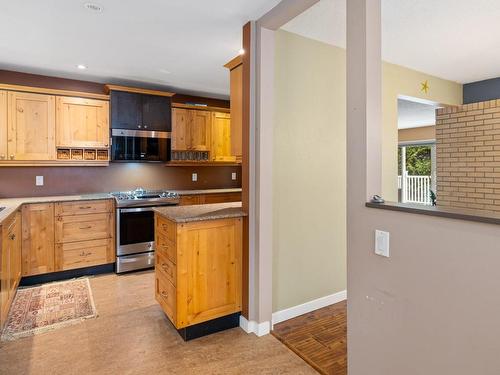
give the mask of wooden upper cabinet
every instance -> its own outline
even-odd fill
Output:
[[[109,104],[107,101],[70,97],[56,97],[56,145],[60,147],[88,147],[107,148],[109,145]]]
[[[179,150],[210,151],[211,118],[211,112],[203,110],[191,110],[180,108],[174,108],[172,111],[172,150]]]
[[[7,159],[7,116],[8,111],[7,98],[7,91],[0,91],[0,162]]]
[[[214,161],[235,161],[236,157],[232,156],[231,145],[231,119],[229,114],[217,112],[212,113],[211,148],[211,159]]]
[[[233,64],[227,64],[226,67],[230,68],[230,96],[231,118],[231,152],[234,157],[240,162],[242,158],[242,130],[243,114],[242,110],[243,104],[243,65],[240,58],[240,60],[235,59]]]
[[[55,97],[50,95],[35,94],[20,92],[8,92],[8,117],[7,142],[8,160],[54,160],[56,151],[55,142]]]
[[[23,276],[29,276],[53,272],[55,266],[54,251],[54,204],[27,204],[22,207],[22,272]]]
[[[189,111],[185,109],[177,108],[172,108],[172,141],[171,146],[172,150],[187,150],[190,145],[189,122]]]
[[[211,118],[211,114],[207,111],[197,110],[190,110],[191,121],[190,125],[191,143],[191,150],[202,151],[209,151],[210,149]]]
[[[111,91],[110,99],[111,101],[111,127],[114,129],[133,129],[135,130],[142,129],[142,112],[141,108],[142,102],[140,94],[136,93],[120,91]]]
[[[114,129],[127,129],[153,131],[171,131],[171,98],[167,96],[143,94],[135,92],[119,91],[111,90],[111,127]]]
[[[144,130],[163,131],[171,131],[171,98],[169,97],[153,95],[142,95],[142,126]]]

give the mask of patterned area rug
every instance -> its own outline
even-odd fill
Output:
[[[18,289],[9,313],[8,320],[5,326],[1,337],[2,341],[8,341],[45,332],[62,327],[79,323],[83,320],[97,317],[96,311],[88,278],[83,278],[66,281],[51,283],[33,287]]]

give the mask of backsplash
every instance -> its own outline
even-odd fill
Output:
[[[0,167],[0,198],[36,196],[68,195],[117,191],[134,189],[138,187],[149,189],[202,189],[225,188],[237,188],[241,186],[241,167],[166,167],[162,164],[132,163],[110,163],[109,167]],[[44,186],[35,186],[36,176],[44,176]],[[237,173],[237,181],[232,181],[231,176],[233,172]],[[192,183],[192,173],[197,173],[197,181]]]

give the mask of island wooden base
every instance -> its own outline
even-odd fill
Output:
[[[232,314],[218,318],[191,326],[176,330],[185,341],[187,341],[201,337],[218,332],[229,329],[239,327],[239,322],[240,312]]]

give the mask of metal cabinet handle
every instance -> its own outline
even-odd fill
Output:
[[[16,236],[15,234],[11,234],[9,238],[11,239],[9,240],[15,240]]]
[[[1,154],[3,155],[0,155],[0,159],[4,160],[5,158],[5,154]]]
[[[164,292],[166,291],[161,291],[161,293],[160,293],[164,298],[168,298],[168,293]]]
[[[14,160],[14,156],[12,153],[10,156],[11,161],[12,160]]]
[[[140,125],[138,125],[138,128],[141,129],[143,127]]]
[[[91,229],[92,227],[93,226],[89,225],[84,227],[79,227],[80,231],[81,230]]]
[[[144,125],[144,129],[147,129],[147,125]]]
[[[80,206],[79,209],[89,209],[92,207],[90,206]]]
[[[83,250],[80,254],[80,256],[88,256],[92,254],[91,252],[86,252]]]

